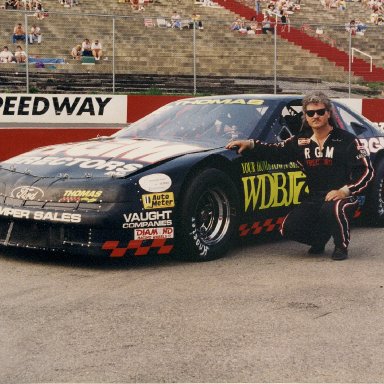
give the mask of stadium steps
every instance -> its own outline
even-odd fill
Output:
[[[285,32],[278,29],[279,36],[317,55],[326,59],[347,71],[349,67],[349,57],[347,53],[338,49],[319,39],[311,36],[296,28],[291,27],[289,33],[287,28]],[[366,81],[384,81],[384,69],[373,65],[372,73],[370,70],[370,65],[361,59],[356,59],[353,64],[351,69],[355,75],[361,77]],[[255,11],[251,8],[234,0],[217,0],[219,4],[245,18],[249,18],[255,15]],[[257,18],[261,21],[262,15],[260,13]]]
[[[206,29],[198,33],[196,38],[197,66],[198,79],[204,76],[258,76],[273,77],[274,42],[272,35],[242,36],[229,30],[229,26],[236,14],[223,8],[199,7],[189,1],[163,0],[161,4],[151,2],[143,13],[133,12],[128,4],[118,4],[117,0],[97,2],[93,0],[80,0],[82,5],[66,10],[56,1],[51,1],[50,10],[60,12],[60,16],[53,14],[39,23],[43,30],[43,42],[40,46],[35,45],[29,46],[29,54],[33,56],[63,58],[69,63],[50,66],[39,69],[30,66],[31,71],[38,73],[46,72],[52,75],[56,74],[83,73],[90,78],[103,75],[111,77],[112,69],[111,51],[112,47],[110,30],[111,24],[84,15],[82,23],[74,22],[73,18],[84,12],[109,14],[116,13],[120,16],[129,16],[129,19],[116,19],[116,25],[122,33],[116,35],[117,56],[115,62],[116,74],[141,74],[152,73],[172,75],[191,75],[193,70],[191,36],[190,31],[172,31],[168,29],[150,28],[143,28],[143,16],[171,15],[173,9],[178,9],[182,15],[189,15],[194,11],[200,12]],[[302,79],[312,76],[314,69],[322,79],[329,81],[346,81],[346,75],[343,69],[330,64],[325,58],[318,57],[310,52],[279,38],[278,43],[278,78],[291,77]],[[82,42],[84,37],[95,38],[101,36],[105,54],[111,60],[98,62],[94,66],[83,65],[71,59],[69,53],[74,44]],[[17,13],[0,12],[0,21],[4,27],[0,33],[0,37],[9,40],[11,31],[16,21],[20,21]],[[19,66],[11,70],[22,71]],[[360,80],[354,76],[353,82]]]
[[[51,74],[43,72],[34,72],[30,74],[30,89],[38,90],[41,88],[47,89],[47,93],[81,93],[85,91],[91,93],[111,93],[113,85],[111,77],[105,74],[101,74],[96,78],[90,79],[88,75],[80,73],[73,74]],[[152,74],[142,74],[138,75],[116,75],[115,89],[116,93],[141,92],[151,89],[156,93],[192,93],[194,89],[193,76],[164,76]],[[253,78],[240,78],[211,76],[213,77],[202,77],[197,80],[198,89],[200,93],[273,93],[273,85],[257,84]],[[25,92],[26,88],[25,83],[26,79],[25,72],[20,72],[16,73],[8,71],[0,71],[0,91],[15,92]],[[277,90],[281,93],[281,88]]]

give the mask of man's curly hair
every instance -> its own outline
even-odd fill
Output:
[[[302,107],[303,111],[302,120],[302,126],[301,131],[311,129],[308,124],[306,119],[305,112],[306,114],[308,104],[314,103],[315,104],[322,103],[325,107],[330,113],[329,123],[332,125],[333,119],[332,103],[331,102],[327,95],[320,91],[315,91],[306,95],[302,100]]]
[[[326,109],[330,112],[332,112],[332,105],[331,101],[328,97],[327,95],[320,91],[316,91],[304,96],[304,97],[302,101],[303,112],[305,113],[307,109],[308,104],[314,103],[316,104],[320,103],[324,104]]]

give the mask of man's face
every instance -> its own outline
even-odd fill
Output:
[[[313,130],[317,130],[325,127],[328,125],[328,121],[330,117],[330,111],[327,110],[325,105],[322,103],[311,103],[307,105],[306,112],[305,117],[306,115],[306,120],[309,125]]]

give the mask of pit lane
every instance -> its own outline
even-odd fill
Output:
[[[73,383],[148,382],[381,382],[384,376],[383,329],[384,301],[384,278],[383,229],[361,227],[353,229],[349,261],[335,262],[329,258],[333,247],[329,244],[325,256],[308,256],[306,247],[293,242],[275,242],[244,244],[231,251],[225,258],[207,263],[185,263],[162,258],[127,261],[100,261],[60,255],[0,249],[0,383],[69,382]]]

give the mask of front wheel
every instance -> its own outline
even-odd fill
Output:
[[[239,200],[237,191],[231,179],[222,171],[215,169],[207,169],[198,174],[192,181],[186,190],[182,200],[179,218],[180,234],[177,255],[182,258],[197,261],[206,261],[215,259],[224,255],[230,248],[237,225],[237,221],[239,208]]]

